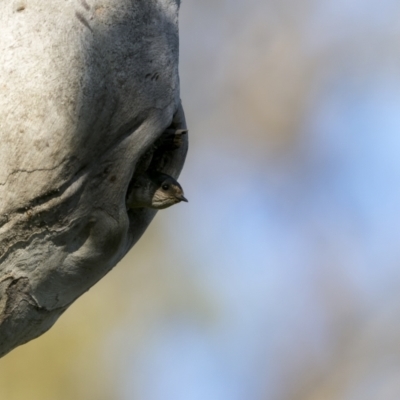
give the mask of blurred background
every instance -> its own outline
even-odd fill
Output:
[[[0,360],[0,399],[15,400],[293,400],[398,400],[400,396],[400,67],[400,2],[393,0],[185,0],[181,7],[181,93],[190,131],[190,150],[180,181],[190,202],[160,212],[140,242],[110,274],[76,302],[44,336],[19,348]]]

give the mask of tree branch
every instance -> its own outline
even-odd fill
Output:
[[[87,0],[64,2],[37,1],[0,2],[0,157],[2,164],[0,171],[0,356],[47,331],[69,305],[106,274],[127,252],[140,237],[155,214],[152,209],[126,210],[126,192],[140,158],[167,128],[187,129],[179,97],[178,56],[178,1]],[[184,143],[168,160],[163,171],[177,178],[183,165],[187,149],[187,134]]]

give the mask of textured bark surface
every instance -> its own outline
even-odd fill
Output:
[[[178,56],[178,18],[179,0],[7,0],[0,3],[0,323],[0,355],[4,355],[15,347],[36,337],[49,329],[70,304],[106,274],[126,253],[140,237],[154,216],[154,211],[143,209],[128,212],[125,204],[126,192],[137,162],[144,153],[171,123],[178,128],[186,128],[179,97]],[[176,178],[184,163],[187,147],[186,142],[171,158],[163,170]]]

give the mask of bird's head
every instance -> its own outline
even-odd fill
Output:
[[[152,207],[158,209],[163,209],[169,207],[182,201],[187,202],[189,201],[184,197],[184,193],[182,188],[180,184],[173,178],[165,174],[159,173],[156,179],[157,181],[157,187],[152,198]]]

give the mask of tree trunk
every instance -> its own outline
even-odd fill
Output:
[[[112,269],[140,237],[154,216],[154,211],[148,209],[126,210],[126,193],[137,162],[167,127],[186,128],[179,96],[178,55],[178,0],[7,0],[0,3],[0,189],[0,356],[47,331],[70,304]],[[186,140],[164,167],[164,172],[177,177],[183,165],[187,148]]]

